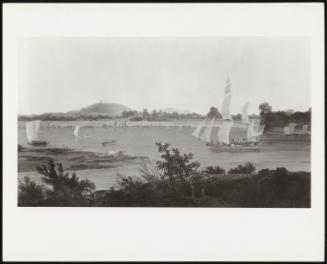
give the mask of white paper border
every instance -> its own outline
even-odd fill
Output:
[[[168,260],[271,261],[322,261],[324,253],[324,77],[324,49],[323,4],[285,4],[3,4],[3,93],[4,97],[3,106],[3,152],[4,156],[3,185],[3,252],[4,260],[26,261],[30,260],[77,261],[136,260]],[[312,68],[311,76],[312,106],[312,209],[207,209],[113,208],[17,208],[17,64],[18,60],[17,55],[19,39],[28,36],[170,36],[293,36],[309,36],[311,40]]]

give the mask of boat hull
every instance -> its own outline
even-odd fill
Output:
[[[215,152],[246,152],[259,151],[259,145],[249,146],[240,145],[236,145],[232,146],[230,145],[212,144],[214,145],[209,145],[210,149]]]
[[[28,142],[29,145],[36,146],[45,146],[49,143],[46,141],[40,140],[36,140],[34,141]]]

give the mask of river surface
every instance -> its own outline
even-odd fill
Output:
[[[198,121],[186,122],[155,123],[151,126],[144,127],[135,125],[126,127],[111,127],[109,123],[105,121],[87,121],[81,122],[76,121],[72,122],[42,122],[39,133],[40,138],[47,140],[49,143],[49,147],[66,147],[78,150],[102,153],[119,150],[125,151],[127,155],[149,157],[149,166],[154,167],[155,161],[160,159],[155,142],[169,143],[173,147],[177,147],[182,153],[194,153],[194,160],[201,162],[201,168],[208,166],[220,166],[226,169],[248,162],[252,162],[258,170],[265,168],[285,167],[289,170],[294,171],[310,171],[310,136],[286,136],[280,133],[267,133],[262,136],[260,150],[255,152],[214,152],[203,143],[192,136],[193,129],[199,123]],[[117,173],[133,176],[139,174],[140,165],[124,166],[113,168],[85,170],[78,171],[77,174],[80,178],[87,178],[95,182],[98,189],[103,189],[115,185],[117,178]],[[24,122],[19,122],[18,133],[18,143],[24,146],[28,146],[25,133]],[[246,136],[244,130],[234,127],[231,132],[231,138],[240,139]],[[39,182],[39,177],[36,172],[20,172],[18,177],[29,176]],[[80,125],[79,136],[77,139],[72,135],[75,125]],[[103,146],[101,142],[115,140],[116,143]],[[215,137],[217,132],[214,128],[212,137]]]

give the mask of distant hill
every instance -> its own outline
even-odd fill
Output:
[[[96,103],[91,105],[80,109],[79,113],[96,114],[101,114],[118,115],[122,113],[123,111],[127,111],[131,110],[131,109],[123,105],[114,103]]]

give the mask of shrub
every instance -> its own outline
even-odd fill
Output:
[[[87,205],[94,202],[94,196],[95,184],[89,180],[80,180],[74,172],[70,177],[69,173],[65,173],[61,163],[56,164],[50,159],[48,166],[44,165],[40,167],[36,167],[38,172],[43,175],[42,179],[44,182],[52,187],[48,192],[48,198],[46,203],[50,206],[80,206]]]
[[[245,173],[251,174],[251,173],[255,172],[255,167],[252,163],[248,162],[243,165],[239,165],[235,168],[231,168],[228,172],[228,174],[232,174]]]
[[[210,174],[225,174],[226,171],[224,171],[226,170],[218,166],[214,167],[212,166],[208,166],[210,167],[206,167],[206,169],[204,171],[205,173]]]
[[[45,187],[35,183],[36,182],[30,181],[30,177],[26,176],[23,181],[19,181],[18,190],[18,206],[36,206],[42,201],[46,199],[45,195],[46,191]]]

